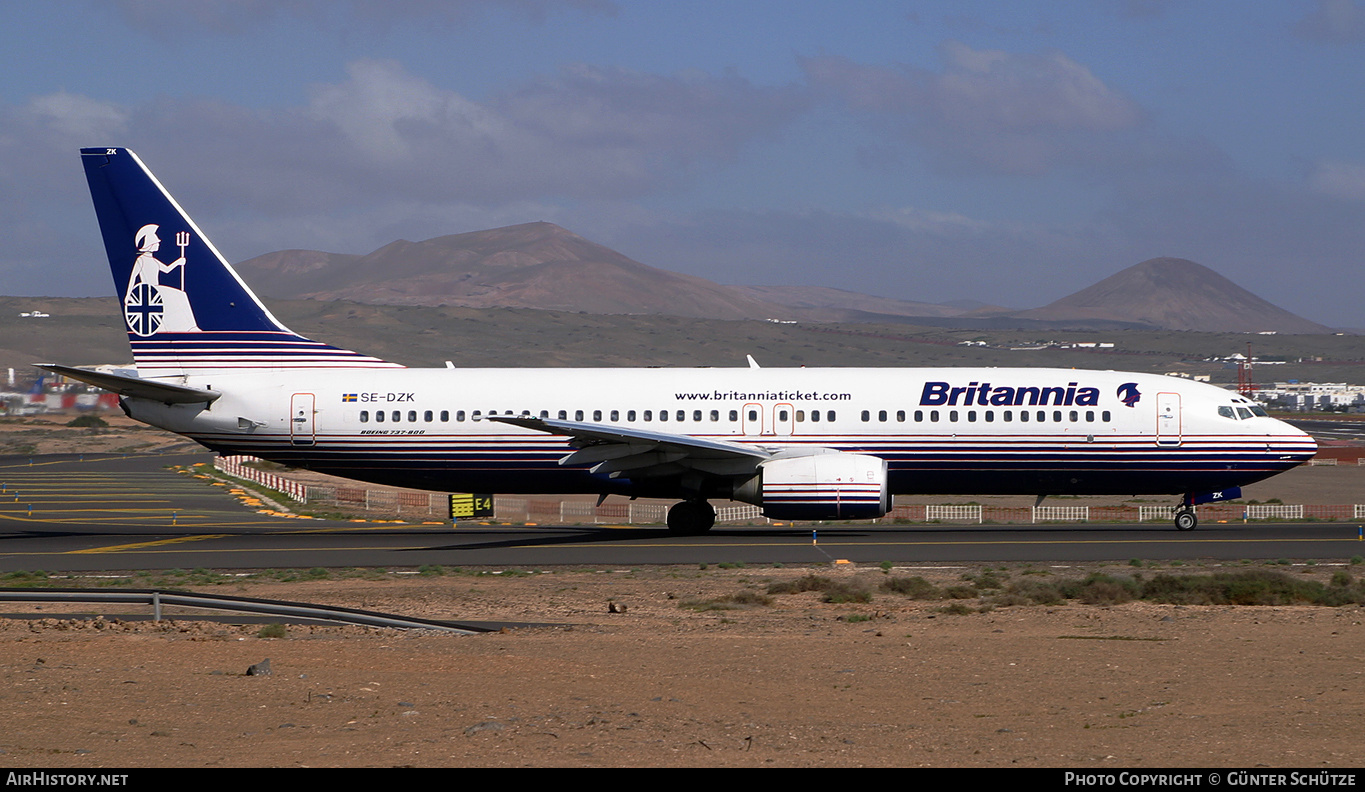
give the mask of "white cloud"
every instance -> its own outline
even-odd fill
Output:
[[[1348,45],[1365,40],[1365,8],[1353,0],[1318,0],[1314,10],[1297,23],[1294,30],[1298,35],[1308,40],[1340,45]]]
[[[32,98],[24,109],[23,114],[27,116],[36,124],[69,140],[88,141],[94,138],[105,137],[123,131],[129,117],[124,110],[111,103],[63,91]]]
[[[1326,161],[1318,163],[1309,177],[1309,185],[1316,192],[1332,197],[1355,201],[1365,201],[1365,165],[1355,163],[1336,161]]]
[[[1059,52],[1019,54],[995,50],[977,50],[950,40],[939,47],[943,70],[936,72],[910,67],[865,66],[836,56],[803,59],[802,64],[812,84],[848,105],[854,111],[891,127],[898,135],[954,161],[1005,173],[1041,174],[1063,163],[1089,159],[1106,137],[1139,127],[1146,115],[1134,101],[1096,77],[1088,68]]]

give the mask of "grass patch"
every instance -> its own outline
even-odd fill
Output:
[[[936,600],[945,599],[941,589],[920,576],[911,577],[892,577],[882,582],[880,586],[881,590],[916,600]]]
[[[679,607],[696,611],[718,611],[743,609],[761,606],[769,606],[773,603],[770,595],[746,589],[730,595],[706,600],[685,600],[679,603]]]
[[[872,590],[860,581],[842,581],[814,575],[807,575],[796,580],[778,582],[768,585],[767,594],[785,594],[815,591],[822,593],[822,601],[829,603],[866,603],[872,600]]]

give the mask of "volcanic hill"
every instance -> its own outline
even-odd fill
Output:
[[[1163,329],[1221,332],[1331,333],[1332,329],[1305,319],[1278,307],[1246,290],[1205,266],[1180,258],[1154,258],[1129,267],[1089,287],[1040,308],[1011,313],[1010,317],[1060,323],[1091,320],[1121,321]]]
[[[701,278],[669,272],[648,266],[551,223],[537,222],[412,242],[400,239],[364,256],[294,250],[268,254],[241,263],[238,268],[247,282],[260,285],[263,296],[285,299],[347,300],[376,304],[484,307],[520,307],[605,314],[658,314],[725,319],[785,317],[791,311]]]

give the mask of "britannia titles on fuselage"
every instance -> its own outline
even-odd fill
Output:
[[[950,382],[932,381],[924,384],[919,405],[924,406],[1041,406],[1046,405],[1069,406],[1099,406],[1100,390],[1094,387],[1078,387],[1078,382],[1070,382],[1065,386],[1038,387],[1032,386],[1017,387],[1007,386],[994,387],[990,382],[970,382],[965,386],[953,386]]]

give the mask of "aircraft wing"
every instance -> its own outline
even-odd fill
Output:
[[[55,364],[41,363],[33,366],[49,371],[117,393],[122,396],[146,399],[170,404],[211,403],[223,394],[213,390],[193,388],[147,379],[142,379]]]
[[[488,416],[488,419],[552,434],[568,436],[576,450],[558,461],[562,465],[593,464],[592,473],[607,473],[614,477],[644,478],[685,473],[690,471],[719,476],[737,476],[752,475],[761,463],[771,458],[772,453],[759,447],[730,442],[648,430],[524,416]]]

